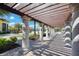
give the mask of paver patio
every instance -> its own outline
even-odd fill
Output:
[[[45,41],[47,42],[46,44],[40,44],[40,47],[38,44],[37,47],[36,47],[31,51],[24,56],[30,55],[28,56],[70,56],[71,54],[71,48],[65,47],[64,40],[62,36],[62,34],[58,34],[53,38],[51,39],[53,40]],[[44,40],[44,42],[41,43],[44,43],[45,42]],[[34,44],[33,47],[35,46]]]

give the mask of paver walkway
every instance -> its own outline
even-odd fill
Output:
[[[62,34],[57,34],[54,38],[52,38],[52,40],[49,40],[49,41],[43,41],[46,42],[46,44],[42,44],[43,42],[41,43],[40,41],[38,45],[36,44],[36,46],[32,44],[33,45],[33,47],[35,47],[35,48],[33,48],[33,50],[24,56],[28,56],[29,55],[29,56],[70,56],[71,55],[71,48],[68,48],[68,47],[64,47],[65,45],[64,45],[64,39],[63,39],[63,35]],[[40,43],[41,43],[41,44]]]

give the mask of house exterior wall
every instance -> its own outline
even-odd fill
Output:
[[[2,24],[0,24],[0,32],[2,32]]]
[[[2,32],[2,25],[3,21],[1,19],[0,21],[0,32]]]
[[[8,28],[7,24],[8,26],[8,23],[6,21],[0,20],[0,32],[3,32],[3,27],[5,29],[4,32],[7,32]],[[5,26],[2,25],[5,24]]]

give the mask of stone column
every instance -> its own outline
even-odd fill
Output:
[[[42,27],[39,27],[39,37],[40,41],[44,39],[43,38]]]
[[[65,32],[64,35],[65,39],[64,41],[65,43],[66,48],[67,47],[71,47],[71,28],[70,21],[67,21],[65,25],[65,30],[64,28]]]
[[[52,32],[51,32],[53,36],[55,35],[55,31],[53,27],[52,30]]]
[[[39,28],[39,37],[40,41],[43,41],[43,28],[44,26],[41,22],[40,26],[41,25]]]
[[[51,32],[50,37],[53,38],[55,34],[55,32],[54,28],[51,28]]]
[[[77,56],[79,56],[79,4],[71,4],[72,10],[72,20],[73,18],[72,23],[73,21],[72,30],[72,55]]]
[[[50,39],[52,39],[52,28],[50,26],[49,29]]]
[[[48,38],[48,27],[46,26],[45,30],[46,28],[46,38]]]
[[[21,17],[23,18],[24,25],[23,28],[23,37],[24,35],[22,42],[22,48],[27,49],[29,49],[30,48],[29,43],[29,32],[28,25],[28,21],[30,18],[26,16]]]
[[[22,48],[27,49],[29,49],[29,38],[28,37],[29,33],[28,35],[29,31],[23,28],[23,37],[24,35],[22,42]],[[24,25],[23,27],[25,27]]]
[[[48,35],[50,39],[51,37],[51,27],[48,27],[49,31],[48,33],[50,33]]]

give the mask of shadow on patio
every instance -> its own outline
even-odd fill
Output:
[[[71,48],[65,47],[64,48],[64,43],[62,38],[62,34],[56,34],[51,40],[40,42],[42,41],[37,41],[33,42],[35,41],[30,41],[31,43],[31,47],[33,48],[29,53],[25,54],[28,55],[32,54],[31,57],[32,55],[35,56],[33,55],[38,56],[70,56],[71,54]],[[47,42],[45,45],[44,42]],[[31,53],[30,54],[30,52],[31,52]]]

